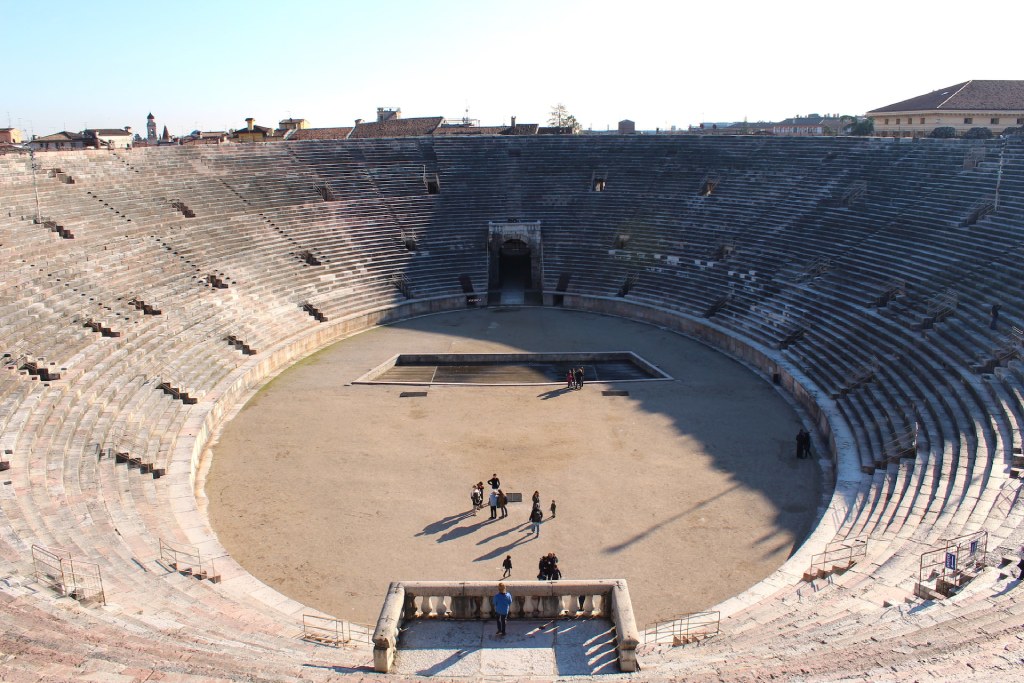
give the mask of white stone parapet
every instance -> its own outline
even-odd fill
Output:
[[[611,620],[616,630],[616,644],[620,669],[625,672],[635,671],[637,667],[635,652],[639,639],[626,581],[621,579],[596,579],[564,581],[506,581],[505,586],[514,598],[508,618],[547,619],[591,617],[603,617]],[[375,670],[384,673],[392,671],[402,623],[415,619],[449,619],[486,620],[494,618],[492,599],[497,592],[497,583],[488,581],[445,582],[441,581],[405,581],[390,584],[373,636]]]

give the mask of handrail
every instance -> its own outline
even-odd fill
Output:
[[[645,644],[656,644],[668,642],[675,646],[700,641],[719,634],[721,615],[720,611],[704,611],[684,614],[672,620],[658,622],[645,631]]]

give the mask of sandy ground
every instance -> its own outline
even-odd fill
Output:
[[[338,617],[373,625],[390,580],[498,580],[505,555],[512,555],[514,579],[534,578],[540,555],[555,551],[566,578],[626,578],[640,626],[706,608],[753,585],[780,565],[812,527],[821,492],[817,462],[793,457],[799,418],[769,384],[726,357],[679,335],[633,321],[554,309],[510,308],[452,312],[377,328],[334,345],[285,371],[256,395],[227,426],[215,446],[205,487],[211,522],[225,548],[254,575],[288,596]],[[400,391],[418,387],[349,384],[396,353],[514,352],[633,351],[673,376],[673,380],[588,385],[572,393],[560,385],[429,387],[424,398],[399,398]],[[524,493],[524,503],[509,505],[509,517],[491,522],[488,510],[470,514],[470,487],[497,472],[504,490]],[[539,489],[547,517],[538,539],[528,532],[529,499]],[[603,397],[601,388],[627,389],[629,397]],[[555,520],[546,511],[553,498],[559,506]]]

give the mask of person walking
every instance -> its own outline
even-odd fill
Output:
[[[490,519],[494,520],[497,518],[497,514],[498,496],[495,490],[492,490],[489,495]]]
[[[556,505],[556,501],[553,499],[551,502],[550,507],[551,517],[554,518],[556,517],[556,511],[557,507]]]
[[[531,528],[535,537],[539,537],[540,527],[541,523],[543,520],[543,514],[539,506],[533,508],[530,516]]]
[[[497,500],[498,506],[501,512],[500,518],[504,518],[508,516],[507,508],[508,500],[507,496],[500,488],[497,492]]]
[[[509,614],[513,599],[511,594],[507,592],[505,584],[502,582],[498,584],[498,590],[493,599],[493,604],[497,622],[497,635],[506,636],[507,618]]]
[[[504,571],[503,578],[507,578],[511,575],[512,567],[512,560],[510,555],[507,555],[502,564]]]

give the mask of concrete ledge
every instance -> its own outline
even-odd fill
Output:
[[[551,619],[572,618],[580,616],[603,616],[610,619],[615,627],[616,641],[620,669],[625,672],[637,671],[636,651],[639,639],[626,581],[614,579],[564,581],[505,581],[505,585],[514,598],[509,618]],[[488,620],[494,617],[491,600],[497,589],[497,582],[485,581],[450,582],[434,581],[391,582],[373,635],[375,671],[388,674],[393,669],[402,623],[416,619]]]

